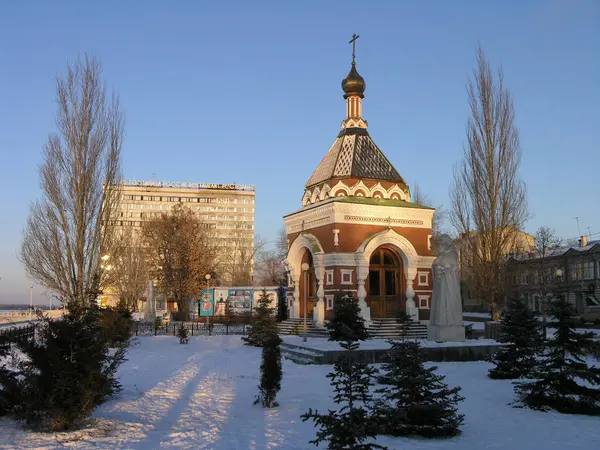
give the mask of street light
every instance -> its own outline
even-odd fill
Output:
[[[308,263],[303,263],[301,268],[304,273],[304,309],[303,332],[303,342],[307,342],[307,302],[308,296],[307,281],[307,277],[308,271],[310,267]]]
[[[207,295],[210,295],[210,282],[211,276],[210,274],[206,274],[205,277],[207,284]],[[210,308],[207,310],[206,321],[207,329],[209,326],[209,318]]]
[[[31,285],[30,286],[30,300],[29,317],[31,321],[32,315],[33,306],[32,299],[32,294],[34,286],[33,284]]]

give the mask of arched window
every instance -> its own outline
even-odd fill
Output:
[[[380,247],[371,254],[367,291],[370,305],[375,311],[375,316],[385,317],[397,312],[400,308],[400,300],[404,293],[404,281],[402,275],[402,264],[398,255],[391,249],[384,247]]]

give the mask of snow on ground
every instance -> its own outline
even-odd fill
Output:
[[[124,388],[121,397],[110,401],[95,411],[93,423],[81,431],[51,434],[27,432],[9,419],[0,419],[0,449],[54,449],[59,448],[98,449],[190,449],[253,450],[273,449],[300,450],[315,448],[307,443],[316,435],[312,422],[302,422],[300,416],[310,407],[325,411],[332,406],[332,391],[325,376],[331,366],[300,366],[285,360],[282,390],[278,396],[279,408],[265,410],[252,404],[259,380],[260,349],[245,347],[237,336],[193,337],[188,345],[180,345],[173,336],[139,337],[138,345],[130,349],[128,362],[119,371]],[[485,378],[489,365],[482,362],[467,363],[438,363],[439,372],[446,375],[449,385],[461,385],[466,401],[459,407],[466,417],[462,436],[448,440],[407,439],[380,437],[376,441],[393,449],[425,450],[442,449],[473,450],[488,449],[535,450],[598,449],[600,418],[536,412],[507,406],[514,399],[510,381],[495,381]]]

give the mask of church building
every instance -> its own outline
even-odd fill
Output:
[[[334,296],[338,293],[352,293],[358,301],[362,317],[369,322],[374,318],[391,317],[399,311],[405,311],[415,320],[428,321],[431,304],[432,284],[431,266],[434,259],[431,248],[431,229],[434,210],[411,202],[409,186],[373,140],[368,131],[368,125],[362,114],[362,104],[366,87],[365,81],[357,72],[354,47],[357,36],[353,36],[353,58],[350,71],[341,83],[346,103],[346,117],[334,142],[306,183],[300,209],[284,217],[288,240],[289,250],[285,263],[289,279],[288,304],[291,318],[301,318],[306,314],[319,327],[332,316]]]

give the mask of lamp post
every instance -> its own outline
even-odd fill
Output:
[[[307,281],[307,277],[308,271],[310,267],[308,263],[303,263],[301,267],[304,274],[304,307],[303,330],[303,342],[307,342],[307,304],[308,296]]]
[[[207,295],[210,295],[210,282],[211,276],[210,274],[206,274],[205,277],[207,284]],[[207,312],[206,319],[206,323],[208,329],[209,326],[209,322],[210,324],[209,317],[210,308]]]
[[[30,286],[30,297],[29,314],[29,320],[31,320],[32,316],[33,307],[32,298],[32,294],[34,286],[32,283]]]

